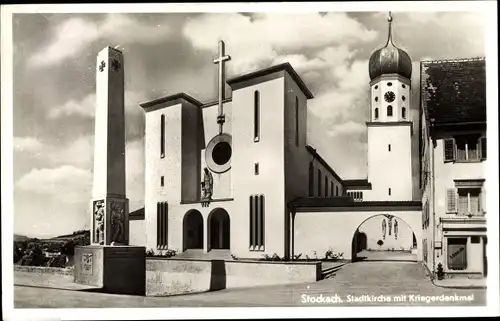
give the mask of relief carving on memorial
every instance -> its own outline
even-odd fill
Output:
[[[104,200],[99,200],[94,202],[94,207],[93,211],[94,215],[94,236],[93,243],[97,243],[98,244],[103,245],[105,241],[104,239],[105,221],[105,207]]]
[[[111,233],[112,237],[111,240],[112,244],[117,243],[124,244],[124,204],[120,202],[116,202],[112,201],[110,204],[111,226]]]

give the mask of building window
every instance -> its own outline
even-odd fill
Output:
[[[388,105],[387,108],[387,116],[393,116],[393,109],[392,105]]]
[[[325,191],[324,196],[327,197],[328,197],[328,178],[325,174],[324,185],[324,189]]]
[[[309,164],[309,197],[313,197],[314,195],[314,169],[313,164],[311,161]]]
[[[486,141],[486,137],[479,137],[479,135],[463,135],[452,138],[444,139],[444,162],[466,162],[484,160],[486,159],[486,152],[487,146]]]
[[[375,108],[375,112],[374,110],[375,115],[374,118],[377,119],[379,118],[379,112],[378,108]]]
[[[318,192],[317,191],[319,198],[321,195],[321,171],[319,168],[317,171],[317,190]]]
[[[339,190],[338,186],[334,187],[336,188],[336,196],[339,196]]]
[[[467,238],[448,238],[448,268],[452,270],[465,270],[467,267]]]
[[[160,128],[161,133],[160,152],[161,159],[165,157],[165,115],[162,114],[161,117],[161,125],[160,123],[161,129]]]
[[[352,197],[354,201],[362,201],[363,199],[363,192],[357,191],[347,192],[347,196]]]
[[[388,82],[387,85],[388,86],[392,86],[392,82]]]
[[[254,173],[255,175],[259,175],[259,163],[255,163],[254,166]]]
[[[477,188],[458,188],[458,209],[457,215],[477,215],[481,213],[481,203],[480,201],[481,189]]]
[[[329,184],[331,184],[330,188],[331,194],[330,192],[330,196],[334,196],[334,185],[333,181]]]
[[[404,107],[402,107],[402,118],[405,119],[406,119],[406,108]]]
[[[378,85],[377,84],[374,88],[374,89],[378,89]]]
[[[478,215],[482,215],[486,212],[485,210],[486,206],[485,201],[485,190],[483,189],[484,179],[479,179],[477,180],[455,180],[455,188],[448,188],[446,191],[446,213],[455,213],[461,216]]]
[[[249,200],[250,206],[250,251],[264,251],[264,244],[265,222],[264,224],[265,216],[265,199],[263,195],[252,195]]]
[[[390,197],[391,193],[391,188],[389,188],[388,190],[388,194]]]
[[[378,102],[378,96],[376,96],[374,100],[376,101],[374,102]]]
[[[259,91],[255,91],[254,94],[254,141],[257,142],[260,140],[260,95]]]
[[[296,97],[295,102],[295,142],[296,146],[299,146],[299,102],[298,97]]]
[[[388,144],[388,150],[390,153],[391,149],[391,144]]]
[[[166,249],[168,246],[167,236],[168,236],[168,202],[158,202],[157,205],[157,249]]]
[[[161,187],[164,187],[164,176],[161,176]]]

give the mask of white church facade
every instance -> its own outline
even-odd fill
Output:
[[[408,54],[393,44],[390,17],[387,43],[372,54],[368,66],[371,82],[366,86],[370,93],[370,118],[366,123],[368,140],[367,179],[342,179],[307,141],[307,103],[314,96],[290,64],[286,63],[225,80],[223,64],[231,58],[224,53],[224,43],[220,44],[220,56],[213,62],[219,64],[219,102],[205,104],[186,94],[181,93],[140,104],[145,113],[145,209],[130,214],[130,244],[141,245],[160,251],[170,249],[195,255],[218,251],[240,258],[262,258],[264,254],[292,259],[298,255],[321,258],[330,249],[348,259],[354,259],[361,249],[416,250],[418,260],[422,260],[422,208],[420,199],[415,192],[412,147],[412,141],[418,134],[410,117],[412,63]],[[226,84],[231,87],[232,97],[225,99],[224,94]]]

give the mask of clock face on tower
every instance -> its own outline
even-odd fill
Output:
[[[386,102],[393,102],[395,100],[395,96],[394,92],[390,91],[384,94],[384,98]]]

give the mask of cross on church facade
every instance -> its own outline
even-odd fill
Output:
[[[104,61],[101,61],[101,65],[100,63],[99,68],[100,72],[104,72],[103,71],[106,65]]]
[[[218,86],[219,95],[218,99],[219,103],[217,121],[219,125],[219,134],[222,134],[223,130],[223,124],[225,121],[225,116],[223,113],[223,102],[225,94],[225,62],[231,60],[230,56],[225,54],[225,43],[221,40],[219,43],[219,56],[213,60],[213,63],[219,65]]]

